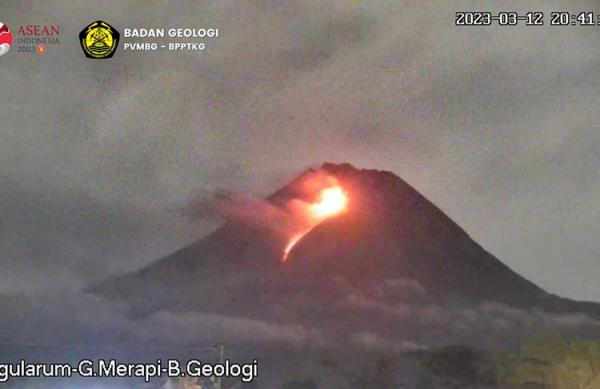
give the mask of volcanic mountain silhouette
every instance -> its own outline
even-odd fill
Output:
[[[287,262],[280,261],[284,241],[270,230],[231,220],[210,235],[138,271],[103,283],[95,291],[111,298],[130,302],[138,315],[163,309],[176,310],[192,310],[285,320],[313,317],[326,321],[329,316],[340,315],[340,310],[333,309],[352,294],[376,290],[378,286],[398,280],[408,280],[426,291],[428,301],[448,305],[468,305],[490,302],[527,310],[534,308],[555,313],[584,313],[600,319],[600,304],[564,299],[549,293],[514,272],[471,239],[467,233],[435,206],[404,181],[390,172],[357,169],[350,165],[325,163],[319,170],[335,177],[348,193],[349,201],[348,211],[322,223],[307,234],[292,251]],[[297,196],[299,182],[316,171],[311,169],[266,199],[271,205],[278,206]]]

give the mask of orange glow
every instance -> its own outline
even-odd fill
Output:
[[[340,186],[335,186],[321,190],[315,203],[309,204],[308,209],[310,225],[301,232],[294,235],[292,237],[285,248],[283,259],[285,261],[291,251],[300,240],[321,222],[330,217],[344,212],[347,208],[348,199],[346,194]]]
[[[318,202],[311,205],[310,210],[315,217],[319,219],[323,219],[337,214],[346,209],[347,202],[347,198],[341,187],[334,187],[325,189],[320,192]]]
[[[292,237],[288,243],[284,251],[284,255],[283,260],[285,261],[287,258],[289,254],[292,249],[297,243],[306,233],[299,233]]]

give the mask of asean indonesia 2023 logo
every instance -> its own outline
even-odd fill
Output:
[[[0,22],[0,56],[4,55],[5,54],[9,51],[12,44],[12,34],[7,25]]]
[[[111,58],[114,54],[118,46],[120,35],[116,29],[106,22],[102,21],[95,21],[84,28],[79,35],[79,40],[85,55],[89,58],[100,59]]]

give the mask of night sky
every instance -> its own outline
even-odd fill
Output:
[[[390,170],[403,178],[448,214],[480,244],[520,274],[552,292],[572,298],[600,301],[600,109],[600,62],[599,27],[454,27],[455,11],[490,8],[490,2],[427,6],[431,2],[416,2],[410,7],[399,2],[235,1],[172,2],[144,1],[50,1],[2,2],[0,18],[15,33],[20,24],[61,24],[60,45],[49,47],[44,55],[18,53],[15,47],[0,59],[0,293],[33,292],[50,289],[80,289],[90,283],[143,266],[207,234],[217,224],[196,214],[193,205],[223,190],[268,196],[305,169],[326,161],[351,163],[358,167]],[[126,27],[219,27],[219,38],[208,40],[205,52],[131,53],[119,48],[112,60],[85,59],[76,37],[88,22],[103,18],[121,31]],[[501,10],[530,11],[598,11],[598,2],[528,2],[526,10],[516,1],[504,1]]]

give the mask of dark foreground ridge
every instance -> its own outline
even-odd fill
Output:
[[[336,178],[349,194],[350,202],[348,212],[326,221],[310,232],[292,252],[287,263],[280,262],[282,245],[281,239],[267,229],[252,227],[245,223],[230,221],[207,237],[134,273],[110,280],[93,290],[110,298],[131,302],[136,314],[147,314],[161,309],[212,312],[285,320],[317,314],[322,315],[324,307],[337,305],[351,293],[369,290],[401,280],[410,280],[427,292],[427,298],[437,304],[465,306],[487,302],[495,302],[522,309],[537,309],[555,313],[584,313],[600,319],[600,304],[576,302],[550,294],[517,274],[477,244],[456,223],[404,181],[392,173],[384,171],[357,169],[350,165],[325,163],[320,169]],[[298,182],[315,170],[309,170],[267,199],[276,206],[296,195]]]

